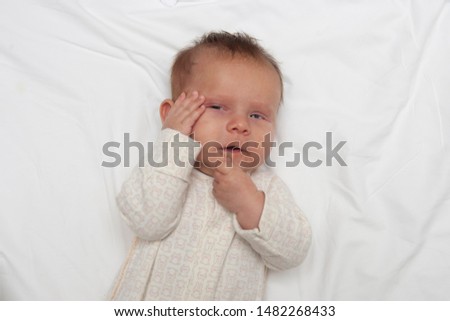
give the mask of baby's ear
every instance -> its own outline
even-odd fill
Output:
[[[171,108],[174,104],[173,100],[171,99],[166,99],[161,103],[160,108],[160,114],[161,122],[164,124],[166,118]]]

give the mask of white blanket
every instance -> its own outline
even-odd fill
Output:
[[[450,2],[437,0],[356,1],[350,0],[265,1],[247,0],[134,0],[1,0],[0,8],[0,300],[100,300],[104,298],[129,248],[132,236],[119,214],[115,199],[122,183],[138,160],[137,148],[131,148],[130,164],[125,164],[125,132],[134,141],[145,143],[154,139],[160,127],[158,109],[160,101],[169,96],[169,70],[174,54],[204,32],[212,30],[243,31],[253,35],[280,61],[285,77],[285,102],[278,115],[278,141],[292,142],[292,147],[274,154],[275,170],[287,183],[313,226],[313,244],[303,266],[287,271],[269,274],[266,300],[450,300],[450,294],[450,43]],[[324,160],[319,167],[310,167],[303,161],[293,167],[287,166],[309,141],[319,143],[323,149],[311,148],[307,161]],[[332,133],[332,147],[346,141],[338,153],[348,166],[341,166],[334,157],[327,167],[326,132]],[[109,148],[121,156],[121,164],[113,168],[101,164],[115,160],[103,152],[103,145],[109,142],[120,142],[120,148]]]

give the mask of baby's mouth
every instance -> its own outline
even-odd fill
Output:
[[[230,144],[226,146],[223,150],[230,153],[243,153],[247,151],[245,149],[241,149],[238,144]]]

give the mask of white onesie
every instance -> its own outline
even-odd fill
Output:
[[[267,268],[279,270],[293,267],[301,263],[306,255],[311,239],[311,232],[309,224],[295,203],[289,191],[283,182],[266,168],[258,168],[251,176],[257,187],[265,193],[265,204],[258,228],[247,230],[241,228],[235,215],[219,204],[212,194],[213,179],[190,166],[187,158],[198,155],[199,148],[189,155],[186,147],[179,152],[179,159],[188,165],[181,167],[174,163],[173,150],[168,157],[168,165],[163,167],[137,167],[125,183],[118,197],[118,204],[126,221],[137,236],[110,295],[112,300],[261,300],[264,293]],[[173,143],[175,135],[180,142],[193,142],[190,138],[172,129],[164,129],[154,147],[161,146],[161,142]],[[155,148],[156,159],[162,160],[162,148]]]

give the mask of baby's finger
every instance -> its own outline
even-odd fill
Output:
[[[174,103],[178,105],[182,103],[181,102],[185,100],[186,96],[186,93],[184,92],[182,92],[175,101]]]
[[[184,121],[187,122],[191,123],[193,125],[204,112],[206,110],[206,106],[204,105],[200,105],[188,113],[185,113],[184,116]]]
[[[191,105],[192,103],[193,102],[198,99],[199,95],[197,91],[193,91],[193,92],[186,94],[182,93],[184,94],[184,97],[179,96],[179,97],[184,99],[179,99],[179,105],[182,106],[187,107]]]
[[[199,95],[198,92],[194,92],[192,96],[185,103],[187,108],[186,109],[187,112],[191,112],[195,110],[204,103],[205,99],[206,98],[202,95]]]
[[[198,93],[197,95],[196,92],[189,93],[182,92],[179,97],[175,100],[174,105],[179,111],[185,111],[188,106],[192,103],[193,99],[195,99],[198,97]]]
[[[225,159],[224,160],[219,162],[221,163],[217,166],[215,171],[219,173],[219,174],[226,175],[230,173],[232,169],[233,168],[229,166],[228,161],[227,163]]]
[[[171,111],[172,115],[177,115],[183,112],[183,109],[186,109],[182,107],[186,99],[186,95],[187,96],[185,92],[182,92],[174,102],[173,107],[172,105]]]
[[[198,92],[194,91],[185,97],[186,98],[181,99],[175,103],[175,106],[178,114],[182,117],[184,117],[192,112],[202,105],[205,100],[205,96],[198,95]]]

